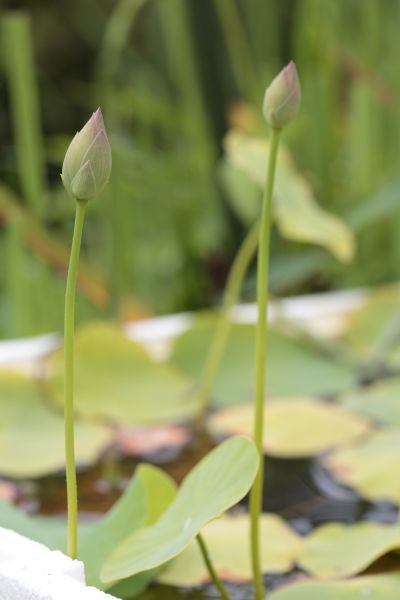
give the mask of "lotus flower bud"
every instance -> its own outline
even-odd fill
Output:
[[[265,93],[263,107],[263,113],[266,120],[270,126],[280,130],[286,125],[296,116],[299,110],[301,102],[301,90],[296,67],[292,60],[287,66],[282,69],[269,86]]]
[[[77,200],[88,200],[102,191],[109,180],[112,163],[111,150],[107,136],[101,111],[99,107],[85,125],[75,136],[69,146],[64,159],[61,177],[66,190]]]

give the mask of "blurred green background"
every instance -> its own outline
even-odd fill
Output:
[[[250,224],[245,204],[261,192],[228,167],[222,139],[230,129],[245,131],[248,135],[267,138],[269,132],[260,115],[263,93],[269,81],[291,57],[297,62],[303,91],[302,114],[283,136],[298,170],[319,205],[342,219],[354,232],[357,247],[353,259],[342,262],[323,249],[273,231],[271,287],[276,296],[383,283],[397,279],[400,259],[400,80],[398,31],[400,0],[60,0],[2,1],[0,20],[0,336],[11,337],[61,329],[65,276],[75,208],[58,179],[68,141],[101,104],[113,150],[113,175],[106,193],[91,204],[85,231],[80,282],[78,321],[111,315],[121,320],[218,305],[231,262]],[[247,301],[255,298],[254,264],[247,277],[242,296]]]

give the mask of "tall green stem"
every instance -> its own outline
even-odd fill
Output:
[[[216,587],[220,593],[223,600],[231,600],[230,596],[226,589],[215,570],[209,555],[208,550],[204,541],[200,533],[196,537],[202,556],[208,571],[211,579]]]
[[[65,299],[64,328],[64,412],[65,434],[66,471],[68,518],[68,555],[75,560],[77,553],[77,530],[78,508],[76,470],[75,463],[74,432],[74,408],[73,397],[74,375],[74,333],[75,311],[75,300],[76,284],[83,227],[86,205],[86,201],[76,201],[76,214],[67,279]]]
[[[257,222],[252,227],[243,241],[235,257],[227,278],[223,302],[216,329],[207,353],[200,381],[199,389],[196,400],[196,404],[198,407],[200,424],[204,422],[205,416],[208,406],[212,389],[220,366],[228,338],[231,325],[231,317],[230,312],[233,306],[237,303],[244,278],[250,263],[254,256],[257,248],[259,233],[259,223]]]
[[[269,273],[269,257],[271,208],[276,164],[280,135],[280,130],[272,128],[272,134],[266,181],[263,200],[259,239],[257,274],[257,287],[258,319],[256,333],[256,380],[254,430],[254,440],[260,456],[260,466],[250,494],[251,542],[251,551],[255,596],[256,600],[264,600],[264,588],[260,560],[259,520],[261,509],[264,472],[263,447],[263,427],[265,388],[265,363],[267,347],[267,320]]]

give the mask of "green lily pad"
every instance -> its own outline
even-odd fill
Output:
[[[105,323],[88,324],[77,331],[75,347],[75,406],[78,413],[87,416],[101,417],[114,422],[127,425],[142,425],[186,420],[193,414],[193,405],[189,393],[191,382],[173,366],[154,362],[139,345],[125,338],[116,326]],[[58,404],[63,405],[63,351],[59,350],[49,358],[49,389]]]
[[[361,572],[380,557],[392,550],[400,547],[400,528],[396,525],[387,525],[367,522],[350,525],[335,523],[329,523],[318,528],[305,538],[297,561],[300,566],[315,577],[327,579],[342,578],[351,576]]]
[[[380,359],[385,358],[388,363],[395,363],[394,358],[390,356],[393,352],[389,345],[387,351],[382,353],[380,348],[382,344],[385,345],[392,333],[393,329],[393,321],[395,313],[399,310],[400,304],[400,293],[398,287],[386,287],[369,293],[368,298],[365,304],[351,312],[345,318],[345,328],[346,332],[344,338],[347,345],[354,350],[354,352],[364,359],[378,358]],[[400,360],[398,360],[396,365],[400,365]]]
[[[271,455],[281,457],[303,457],[312,456],[353,441],[369,431],[369,423],[364,417],[349,412],[337,405],[323,403],[303,398],[291,398],[266,401],[264,415],[264,438],[263,445],[265,452]],[[223,408],[209,418],[209,430],[215,434],[231,435],[240,434],[251,435],[253,430],[254,408],[252,404]]]
[[[399,596],[400,574],[386,574],[388,575],[365,576],[346,581],[332,582],[314,582],[306,581],[296,584],[286,586],[280,590],[271,594],[268,600],[380,600],[398,600]]]
[[[343,392],[356,384],[356,375],[350,366],[338,360],[325,357],[309,346],[295,339],[270,328],[269,335],[266,368],[268,393],[273,396],[304,395],[314,395]],[[233,324],[231,330],[227,346],[216,380],[213,392],[214,405],[220,406],[253,400],[255,357],[255,325]],[[215,328],[216,318],[210,315],[204,315],[195,321],[194,325],[177,339],[173,348],[171,360],[183,371],[198,381],[201,375],[205,357]]]
[[[396,425],[400,426],[400,378],[396,377],[382,381],[373,385],[363,388],[356,389],[343,396],[340,400],[341,404],[348,409],[354,411],[361,413],[383,424]]]
[[[400,428],[394,427],[376,433],[368,438],[365,442],[350,448],[339,449],[325,459],[324,463],[338,481],[355,489],[366,498],[374,500],[385,500],[400,503],[400,479],[397,475],[400,471]]]
[[[250,542],[249,533],[250,523],[248,513],[235,516],[226,515],[208,524],[202,531],[202,535],[205,541],[214,567],[221,578],[228,581],[245,582],[252,580],[252,572],[250,556]],[[282,573],[289,571],[293,566],[301,547],[301,539],[278,515],[268,514],[262,514],[260,521],[260,537],[262,544],[260,559],[263,572]],[[157,578],[159,582],[174,586],[195,586],[209,581],[209,575],[196,541],[192,541],[182,553],[168,565],[166,569]]]
[[[16,478],[24,478],[39,477],[64,468],[65,462],[64,433],[63,415],[47,405],[35,382],[20,374],[3,372],[0,375],[0,473],[5,476]],[[112,434],[110,429],[103,425],[77,420],[75,426],[76,446],[76,460],[78,465],[89,465],[95,462],[101,453],[112,441]]]
[[[101,572],[101,579],[106,582],[124,578],[160,566],[181,553],[190,542],[208,522],[219,516],[236,503],[247,493],[256,475],[259,459],[255,446],[250,439],[243,437],[235,437],[218,446],[198,463],[185,479],[174,501],[156,523],[130,535],[114,550],[105,563]]]
[[[273,214],[278,228],[283,236],[296,241],[314,243],[325,248],[341,261],[348,262],[354,257],[355,241],[354,235],[349,226],[336,216],[321,208],[317,203],[311,188],[306,180],[295,168],[287,152],[281,147],[276,176],[276,189],[273,207]],[[269,150],[269,142],[264,139],[250,136],[240,131],[233,130],[226,136],[224,144],[228,160],[231,164],[244,173],[263,189],[265,184],[265,172]]]

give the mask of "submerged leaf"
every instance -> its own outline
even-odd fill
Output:
[[[125,425],[139,425],[179,421],[187,419],[193,414],[193,405],[189,395],[190,381],[174,367],[154,362],[139,345],[125,338],[116,326],[105,323],[95,323],[83,327],[77,332],[75,347],[75,406],[78,414],[100,417]],[[63,400],[62,391],[63,369],[63,353],[61,349],[49,358],[49,387],[56,401],[61,404]]]
[[[369,431],[369,422],[363,417],[349,412],[334,404],[326,404],[303,398],[282,399],[266,402],[264,413],[264,435],[263,446],[266,453],[280,457],[305,457],[320,453],[350,442],[363,435]],[[240,434],[250,435],[253,429],[254,409],[252,404],[224,408],[213,414],[209,421],[209,430],[215,434],[231,435]]]
[[[102,580],[106,582],[124,578],[160,566],[181,553],[190,542],[208,522],[217,517],[239,501],[248,491],[255,477],[258,465],[258,454],[252,441],[244,437],[236,437],[225,442],[216,448],[196,465],[185,479],[174,501],[162,516],[153,526],[145,528],[128,536],[114,551],[105,563],[101,573]]]
[[[64,422],[62,414],[49,407],[40,393],[36,383],[24,376],[14,373],[1,372],[0,380],[0,473],[9,477],[18,478],[39,477],[64,468],[65,462],[64,433]],[[103,425],[76,419],[75,429],[76,445],[76,460],[78,465],[89,465],[95,462],[100,454],[112,441],[111,430]]]
[[[314,243],[324,247],[341,261],[348,262],[353,258],[355,250],[355,238],[349,227],[339,218],[323,209],[317,204],[311,188],[305,179],[296,170],[287,152],[281,149],[276,174],[276,195],[273,206],[274,216],[278,227],[283,236],[296,241]],[[266,140],[250,136],[239,131],[232,130],[225,138],[225,147],[228,159],[234,166],[263,188],[265,184],[265,173],[269,148],[269,144]]]
[[[268,392],[271,396],[306,395],[314,395],[334,393],[347,390],[355,384],[356,376],[351,367],[340,360],[323,356],[314,349],[294,338],[283,334],[271,328],[268,334],[268,349],[266,363],[267,384]],[[241,324],[232,324],[227,346],[217,376],[212,395],[214,405],[224,405],[244,402],[253,399],[255,352],[255,325]],[[187,332],[178,337],[173,348],[171,360],[181,369],[196,380],[200,379],[205,357],[216,325],[216,318],[210,315],[201,315]]]
[[[248,513],[235,516],[226,515],[210,523],[203,529],[202,534],[205,541],[214,567],[221,578],[228,581],[241,582],[251,581],[252,577],[249,530],[250,526]],[[278,515],[268,514],[262,514],[260,520],[261,553],[260,557],[262,572],[283,573],[291,569],[299,553],[301,545],[301,539]],[[178,586],[195,586],[209,581],[209,574],[205,566],[204,561],[197,544],[194,540],[157,578],[159,582],[169,585]]]

